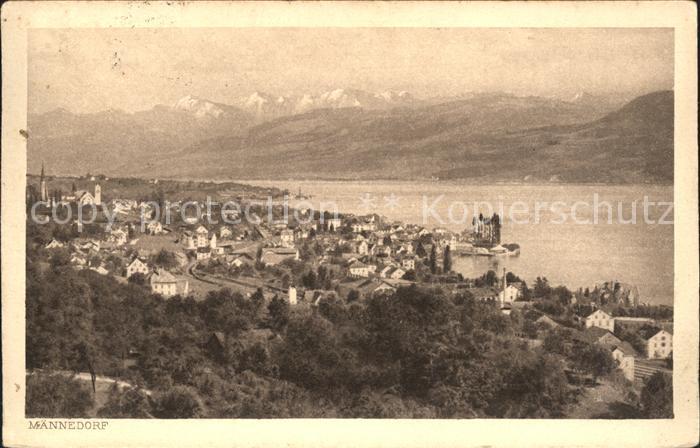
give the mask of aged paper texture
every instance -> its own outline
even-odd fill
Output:
[[[227,446],[690,446],[698,444],[698,227],[696,6],[688,2],[8,2],[2,7],[2,269],[3,445],[20,447]]]

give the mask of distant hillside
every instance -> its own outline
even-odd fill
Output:
[[[491,177],[497,176],[496,166],[512,175],[512,179],[542,180],[554,180],[568,182],[646,183],[671,183],[673,179],[673,161],[674,99],[672,91],[659,91],[639,97],[619,109],[593,122],[571,126],[553,126],[495,135],[481,141],[482,157],[470,166],[455,167],[438,173],[440,177],[453,178],[471,177],[469,173]]]
[[[481,179],[488,181],[627,182],[671,182],[673,178],[673,91],[664,91],[645,95],[612,112],[593,101],[562,101],[533,97],[520,97],[504,94],[471,95],[467,98],[430,105],[373,109],[355,107],[318,109],[301,114],[285,116],[256,125],[254,114],[233,107],[226,120],[216,119],[217,127],[191,125],[191,118],[182,118],[183,111],[161,111],[157,120],[117,120],[105,130],[98,126],[90,133],[83,124],[79,133],[62,136],[62,146],[46,147],[56,135],[35,137],[34,128],[30,130],[30,168],[49,155],[52,163],[83,173],[88,170],[108,173],[164,177],[236,179],[266,178],[418,179],[436,177],[444,179]],[[97,150],[102,142],[112,151],[106,155]],[[168,128],[164,124],[177,118],[185,121]],[[92,148],[89,155],[75,147]],[[83,116],[71,120],[85,121]]]
[[[117,110],[88,114],[74,114],[61,108],[41,115],[29,115],[28,120],[28,171],[38,172],[42,162],[55,174],[83,174],[87,171],[126,174],[146,157],[166,158],[170,154],[201,140],[242,131],[253,123],[253,116],[235,107],[210,102],[186,96],[172,107],[160,105],[150,110],[131,114]]]

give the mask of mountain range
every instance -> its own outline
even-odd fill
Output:
[[[255,92],[234,102],[236,106],[252,115],[258,122],[262,122],[279,117],[303,113],[316,109],[356,107],[366,109],[385,109],[400,106],[413,106],[421,103],[406,91],[387,91],[376,93],[372,93],[356,89],[343,89],[339,88],[316,95],[307,94],[286,96],[276,96],[262,92]]]
[[[404,91],[372,93],[353,89],[336,89],[317,95],[277,96],[257,91],[228,105],[186,95],[171,106],[159,105],[149,110],[134,113],[112,110],[90,114],[75,114],[61,109],[29,116],[28,171],[37,172],[43,162],[50,173],[81,174],[87,172],[129,176],[228,179],[432,179],[464,179],[481,181],[584,182],[629,183],[654,182],[667,183],[673,181],[673,91],[652,92],[622,105],[618,99],[580,93],[567,100],[496,93],[468,94],[457,97],[421,100]]]

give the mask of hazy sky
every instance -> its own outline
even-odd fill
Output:
[[[277,94],[320,93],[333,88],[356,88],[370,91],[407,90],[419,97],[499,90],[519,94],[566,97],[583,90],[593,93],[623,92],[639,93],[673,88],[673,29],[565,29],[367,28],[263,28],[161,29],[81,29],[31,30],[29,37],[29,112],[41,112],[60,107],[77,112],[91,112],[112,108],[130,111],[147,109],[157,104],[171,104],[187,93],[226,104],[255,90]]]

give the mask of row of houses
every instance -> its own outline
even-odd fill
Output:
[[[541,313],[540,317],[536,318],[535,323],[545,328],[567,327],[571,330],[574,341],[585,342],[599,345],[607,349],[626,378],[631,381],[644,379],[657,371],[668,372],[667,368],[657,361],[664,359],[671,355],[672,332],[666,330],[652,329],[641,335],[645,342],[645,352],[640,354],[629,342],[621,340],[611,331],[607,328],[602,328],[594,325],[584,326],[582,331],[568,326],[546,314]]]
[[[648,318],[630,317],[613,317],[604,311],[599,309],[594,312],[585,318],[585,324],[586,328],[599,328],[612,333],[616,330],[616,326],[620,325],[637,329],[639,334],[646,342],[646,357],[649,359],[665,359],[671,356],[673,349],[672,333],[668,330],[655,328],[656,321]],[[646,328],[652,328],[651,332]]]

